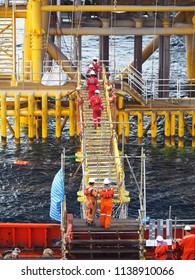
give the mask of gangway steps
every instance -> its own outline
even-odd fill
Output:
[[[101,118],[101,126],[94,129],[92,113],[92,109],[89,106],[87,91],[83,91],[84,104],[83,105],[83,120],[86,125],[85,134],[85,154],[87,158],[88,177],[93,177],[97,181],[97,185],[102,186],[104,178],[110,178],[112,187],[115,189],[115,194],[118,195],[117,178],[117,172],[115,163],[114,159],[111,154],[111,130],[106,108],[106,99],[104,93],[102,85],[100,90],[101,94],[100,95],[102,99],[103,105],[105,109],[102,113]]]

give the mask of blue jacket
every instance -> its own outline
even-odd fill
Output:
[[[64,199],[64,182],[63,178],[62,169],[60,169],[55,176],[52,183],[51,192],[50,199],[51,197],[50,210],[50,217],[55,220],[61,222],[61,204]]]

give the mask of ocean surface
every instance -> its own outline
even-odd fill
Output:
[[[48,223],[52,222],[49,216],[50,198],[50,193],[52,181],[55,175],[60,168],[61,162],[61,154],[64,147],[66,154],[66,177],[65,181],[67,198],[67,208],[69,213],[73,213],[75,217],[80,217],[80,205],[77,201],[77,193],[82,179],[81,168],[77,173],[76,170],[80,164],[69,158],[79,149],[79,143],[77,139],[69,140],[68,133],[68,127],[66,126],[62,136],[61,142],[56,143],[55,136],[55,126],[51,118],[49,125],[49,138],[47,143],[35,140],[34,144],[29,145],[27,141],[27,132],[26,128],[22,128],[21,135],[21,142],[20,146],[16,146],[11,135],[8,135],[8,142],[5,148],[0,145],[0,222],[25,222],[38,223],[43,222]],[[184,219],[195,219],[195,150],[191,148],[190,140],[185,142],[186,145],[184,149],[170,148],[164,148],[163,136],[159,130],[157,148],[151,147],[149,137],[144,138],[143,148],[146,155],[146,195],[147,217],[158,219],[156,218],[167,219],[171,213],[171,218]],[[115,61],[117,69],[122,69],[129,64],[133,59],[133,36],[117,36],[111,39],[110,54],[110,60]],[[184,37],[179,36],[171,38],[171,76],[175,78],[186,78],[185,44]],[[131,200],[128,207],[128,217],[138,217],[139,204],[138,191],[126,161],[124,161],[126,186],[130,192]],[[129,157],[138,181],[140,174],[140,162],[135,158],[141,154],[141,146],[136,143],[136,131],[133,131],[130,137],[130,141],[125,144],[125,152]],[[93,56],[98,56],[98,37],[94,36],[86,36],[83,40],[82,65],[84,71]],[[147,78],[158,76],[158,65],[157,61],[158,55],[158,50],[143,66],[143,73]],[[17,30],[17,48],[18,60],[21,60],[23,33],[22,25],[20,21]],[[72,47],[70,38],[63,38],[62,42],[65,42],[70,54]],[[29,165],[23,166],[14,164],[14,160],[23,160],[28,161]],[[151,40],[152,36],[147,36],[143,42],[143,47]]]

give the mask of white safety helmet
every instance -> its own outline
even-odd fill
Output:
[[[97,88],[95,91],[96,94],[100,94],[100,92]]]
[[[97,74],[93,71],[90,71],[90,75],[95,75]]]
[[[191,227],[188,225],[186,225],[184,229],[184,230],[189,231],[191,230]]]
[[[110,184],[110,180],[107,178],[105,178],[103,182],[105,184],[103,185],[107,185]]]
[[[93,61],[97,61],[98,60],[97,57],[93,57]]]
[[[156,239],[156,241],[160,241],[159,242],[163,241],[163,237],[160,235],[158,235]]]
[[[89,178],[89,183],[95,183],[95,179],[93,178]]]

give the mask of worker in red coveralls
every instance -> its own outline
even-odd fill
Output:
[[[100,89],[99,82],[94,71],[92,71],[90,72],[90,76],[86,81],[86,89],[88,92],[88,99],[90,100],[92,96],[93,96],[96,89],[100,90],[98,89]]]
[[[110,180],[107,178],[104,179],[104,184],[103,188],[100,192],[101,205],[100,206],[100,225],[105,228],[108,229],[110,228],[111,220],[113,205],[113,201],[114,189],[110,187]]]
[[[168,250],[168,246],[166,242],[164,241],[163,237],[159,235],[158,237],[157,235],[156,242],[157,240],[157,245],[155,249],[155,259],[158,260],[166,260],[167,256],[166,257],[166,253]]]
[[[191,233],[191,227],[188,225],[186,225],[184,229],[185,230],[185,234],[182,239],[178,244],[179,244],[179,246],[183,248],[183,251],[182,260],[194,260],[195,254],[195,235]]]
[[[104,106],[103,106],[101,97],[99,96],[100,92],[98,89],[96,91],[95,89],[95,94],[93,95],[89,101],[89,108],[92,108],[93,110],[93,118],[94,128],[96,129],[98,125],[100,128],[101,113],[104,109]]]
[[[91,63],[93,66],[93,68],[98,78],[100,78],[101,72],[100,64],[99,63],[97,58],[95,57],[94,56],[92,63]]]
[[[90,63],[86,72],[86,77],[88,78],[90,75],[91,70],[92,71],[96,72],[94,71],[94,67],[92,63]]]
[[[97,207],[97,203],[98,189],[94,187],[95,181],[95,179],[93,178],[89,178],[88,186],[86,186],[84,190],[84,194],[86,195],[86,222],[88,226],[95,226],[94,219],[96,208]]]

